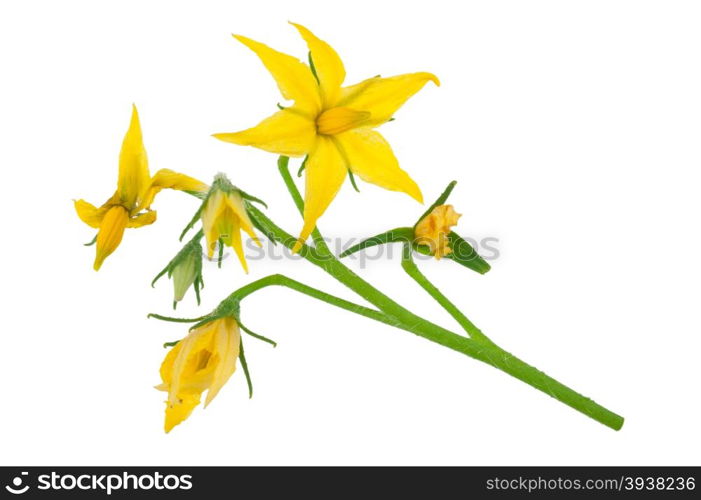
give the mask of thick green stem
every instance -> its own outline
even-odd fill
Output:
[[[315,249],[305,245],[299,252],[305,259],[323,269],[329,274],[372,304],[385,314],[385,318],[381,319],[368,314],[363,315],[403,329],[498,368],[607,426],[616,430],[620,429],[624,419],[524,362],[489,341],[481,341],[464,337],[439,326],[412,313],[362,279],[331,255],[322,255]],[[292,249],[296,239],[277,226],[255,207],[248,205],[248,209],[259,228],[270,238]],[[256,290],[243,288],[234,294],[244,292],[251,293]],[[323,301],[339,305],[324,298]],[[353,310],[356,305],[344,309]]]
[[[623,425],[623,418],[564,385],[497,346],[490,340],[420,272],[411,258],[410,249],[404,251],[402,264],[405,271],[435,299],[469,334],[470,338],[459,335],[414,314],[368,283],[335,258],[328,248],[319,231],[315,229],[313,233],[314,247],[303,245],[299,254],[374,305],[378,310],[365,307],[328,294],[281,275],[269,276],[245,286],[233,293],[230,297],[239,300],[261,288],[274,285],[287,287],[333,305],[381,322],[403,329],[495,367],[513,376],[607,426],[617,430]],[[253,205],[246,205],[257,227],[271,239],[291,249],[297,240],[276,225]],[[303,214],[304,204],[301,196],[288,170],[288,159],[282,156],[278,164],[281,175],[298,209]]]
[[[412,247],[408,244],[403,244],[402,267],[407,273],[411,277],[448,312],[469,335],[471,339],[483,341],[492,344],[491,340],[477,327],[434,285],[421,273],[413,259],[412,254]]]
[[[231,294],[226,300],[235,299],[240,301],[247,296],[263,288],[271,286],[279,286],[286,287],[340,308],[395,327],[403,327],[394,320],[381,312],[346,300],[316,289],[286,276],[279,274],[275,274],[260,279],[250,283],[240,288]]]
[[[315,248],[304,245],[299,251],[299,255],[321,268],[333,277],[355,292],[383,312],[405,326],[408,330],[420,335],[427,328],[446,337],[447,341],[455,334],[412,313],[378,290],[364,280],[331,255],[320,254]],[[273,223],[270,219],[254,206],[247,204],[247,209],[254,222],[260,230],[265,231],[267,236],[271,239],[282,244],[291,249],[294,245],[296,239]],[[464,340],[468,339],[459,337]]]
[[[585,396],[575,391],[497,346],[474,341],[475,345],[467,354],[503,371],[545,393],[557,400],[601,423],[615,430],[620,430],[624,422],[624,418],[602,406]]]

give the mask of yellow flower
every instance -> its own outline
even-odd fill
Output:
[[[202,393],[207,390],[207,396],[204,404],[205,408],[214,398],[236,369],[236,361],[239,355],[241,342],[239,326],[233,317],[222,317],[193,330],[169,351],[160,367],[160,373],[163,383],[155,388],[168,392],[165,415],[165,431],[169,432],[172,428],[186,419],[200,402]]]
[[[125,228],[136,228],[151,224],[156,221],[156,212],[149,209],[157,193],[165,188],[196,192],[202,192],[208,189],[207,185],[191,177],[165,169],[160,170],[152,177],[150,176],[137,109],[133,106],[131,121],[123,142],[119,160],[119,169],[117,189],[113,196],[98,208],[82,199],[74,201],[76,211],[81,220],[91,227],[99,229],[96,241],[96,256],[93,269],[98,270],[104,261],[120,244]]]
[[[215,179],[213,186],[208,195],[201,213],[204,234],[207,242],[208,257],[212,258],[217,241],[221,240],[223,244],[233,248],[244,270],[248,273],[248,267],[244,254],[240,230],[244,231],[261,247],[261,243],[254,232],[252,223],[247,213],[241,192],[232,185],[224,175],[220,174]]]
[[[260,43],[239,35],[233,36],[256,53],[276,81],[284,98],[295,102],[262,121],[255,127],[235,133],[214,134],[217,139],[241,145],[248,145],[282,155],[297,157],[308,155],[305,168],[306,174],[304,225],[294,251],[298,249],[315,227],[317,219],[322,215],[337,193],[349,170],[366,181],[387,189],[404,192],[423,203],[420,189],[407,173],[401,169],[388,143],[374,128],[388,121],[403,104],[430,80],[439,86],[439,81],[433,74],[424,72],[405,74],[387,78],[375,77],[347,87],[342,87],[345,77],[344,65],[334,49],[302,26],[293,23],[307,43],[313,68],[288,55],[276,51]]]
[[[416,244],[428,245],[435,258],[438,259],[453,252],[449,245],[449,240],[448,236],[451,231],[451,227],[456,225],[461,215],[455,212],[452,205],[438,205],[417,224],[414,231]]]

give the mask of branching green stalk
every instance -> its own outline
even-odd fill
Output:
[[[623,424],[623,418],[564,385],[492,343],[467,338],[450,331],[412,313],[378,290],[350,270],[333,256],[322,256],[315,249],[305,245],[299,253],[307,260],[322,269],[372,304],[389,317],[389,321],[373,317],[369,313],[363,315],[408,331],[495,367],[507,373],[605,425],[617,431]],[[273,223],[268,217],[253,206],[248,205],[249,214],[257,221],[257,225],[271,240],[279,242],[291,249],[294,245],[296,239]],[[231,295],[236,295],[245,289],[248,295],[256,290],[244,287]]]
[[[490,340],[420,272],[411,258],[405,254],[403,260],[403,268],[418,283],[466,330],[470,338],[455,333],[431,322],[411,312],[364,280],[339,261],[330,251],[317,228],[312,234],[315,246],[302,245],[298,253],[309,262],[319,267],[373,305],[376,309],[369,308],[326,293],[282,275],[272,275],[253,282],[235,291],[226,299],[239,301],[258,290],[270,286],[283,286],[343,309],[410,332],[495,367],[530,385],[578,411],[615,430],[619,430],[625,422],[623,418],[566,386],[499,347]],[[255,227],[272,240],[292,249],[297,239],[279,227],[248,201],[246,205]],[[281,157],[278,164],[281,175],[298,209],[303,213],[303,200],[289,172],[287,158]]]
[[[277,286],[286,287],[306,295],[335,306],[374,320],[396,327],[402,328],[402,326],[392,318],[387,316],[381,312],[346,300],[327,293],[280,274],[273,274],[250,283],[240,288],[231,294],[226,300],[234,299],[240,301],[249,295],[263,288],[271,286]]]
[[[471,339],[493,344],[493,342],[487,337],[434,285],[421,273],[413,259],[412,247],[408,244],[403,244],[402,267],[406,272],[410,276],[450,314],[469,335]]]

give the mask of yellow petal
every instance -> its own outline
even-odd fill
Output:
[[[196,393],[195,394],[188,393],[182,394],[178,401],[174,402],[167,401],[165,422],[164,429],[167,434],[177,425],[187,419],[194,409],[200,402],[200,395]]]
[[[312,118],[300,112],[295,108],[286,108],[267,118],[254,127],[239,132],[214,134],[214,137],[223,141],[241,145],[251,146],[281,155],[297,157],[307,154],[313,146],[316,134],[316,126]]]
[[[218,240],[220,236],[219,227],[219,219],[221,214],[227,207],[225,196],[221,191],[216,190],[209,198],[202,214],[202,219],[203,229],[207,244],[207,253],[209,258],[212,258]]]
[[[366,111],[359,111],[345,107],[335,107],[322,112],[317,119],[317,125],[318,133],[324,135],[335,135],[365,125],[371,117],[370,113]]]
[[[387,78],[374,77],[358,84],[342,89],[340,97],[336,105],[350,107],[357,110],[367,111],[371,113],[370,125],[376,126],[392,118],[394,114],[406,101],[423,87],[429,80],[437,85],[441,84],[435,75],[425,72],[405,74]]]
[[[102,264],[107,257],[116,250],[120,243],[126,226],[128,222],[128,214],[125,208],[121,206],[113,206],[106,213],[100,226],[96,242],[96,257],[94,263],[94,270],[99,270]]]
[[[290,23],[298,30],[308,46],[319,82],[324,109],[333,106],[338,98],[341,86],[345,78],[346,72],[342,61],[334,49],[327,43],[319,39],[305,27],[294,23]]]
[[[242,240],[240,231],[240,227],[237,220],[236,224],[232,224],[232,230],[227,242],[231,248],[233,248],[242,267],[247,274],[249,271],[243,248]]]
[[[295,106],[315,116],[321,106],[320,97],[317,83],[309,67],[294,57],[277,51],[263,44],[239,35],[232,36],[256,53],[276,81],[279,89],[285,99],[295,101]]]
[[[161,169],[151,178],[147,188],[142,196],[137,210],[148,209],[157,193],[163,189],[170,189],[202,193],[208,190],[208,185],[192,177],[167,169]]]
[[[244,202],[241,196],[238,192],[228,194],[227,198],[227,202],[230,208],[236,215],[238,217],[241,228],[255,241],[258,246],[262,246],[262,245],[254,231],[252,223],[245,208]]]
[[[98,208],[82,199],[80,200],[74,200],[75,209],[80,219],[89,226],[93,228],[99,228],[101,222],[108,209],[104,207]]]
[[[122,204],[130,210],[136,206],[138,199],[150,181],[146,152],[143,143],[142,135],[137,108],[133,106],[132,115],[130,125],[123,141],[119,159],[118,193]]]
[[[240,347],[240,331],[238,325],[234,319],[228,317],[220,320],[215,336],[215,344],[214,349],[218,356],[219,360],[216,368],[205,400],[204,407],[206,408],[235,371],[236,367],[236,361],[239,355]]]
[[[400,168],[397,160],[390,146],[381,134],[368,128],[361,128],[346,132],[335,137],[351,171],[366,181],[387,189],[406,193],[423,204],[423,199],[420,189],[404,170]]]
[[[168,384],[169,391],[168,402],[174,404],[178,402],[191,386],[191,379],[194,372],[192,365],[198,351],[202,349],[202,344],[206,342],[209,333],[214,325],[212,322],[192,331],[172,349],[180,348],[174,353],[172,353],[172,361],[168,361],[168,355],[161,368],[161,374],[164,382]],[[169,373],[163,372],[169,369]],[[167,361],[169,366],[165,365]]]
[[[347,168],[339,151],[335,145],[332,138],[319,136],[314,149],[310,154],[306,164],[305,172],[306,176],[305,192],[304,225],[297,242],[292,250],[296,253],[313,230],[316,225],[317,219],[322,215],[338,192],[347,174]]]
[[[160,368],[160,375],[163,382],[161,385],[157,386],[157,389],[168,391],[173,379],[173,371],[174,363],[178,356],[183,346],[183,342],[180,341],[168,351]]]
[[[156,221],[157,215],[157,211],[148,211],[129,218],[126,228],[137,228],[152,224]]]

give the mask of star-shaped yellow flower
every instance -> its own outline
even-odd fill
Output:
[[[133,106],[131,121],[123,142],[119,160],[119,169],[117,189],[113,196],[98,208],[82,199],[74,201],[76,211],[81,220],[91,227],[99,230],[96,239],[96,256],[93,268],[98,271],[103,262],[120,244],[125,228],[136,228],[151,224],[156,221],[156,212],[149,209],[154,198],[159,191],[166,188],[196,192],[207,192],[208,186],[204,183],[186,175],[177,173],[168,169],[161,169],[152,177],[150,176],[137,109]]]
[[[366,181],[387,189],[404,192],[422,203],[422,195],[420,189],[407,173],[401,169],[388,143],[374,128],[388,121],[403,104],[430,80],[439,86],[439,81],[433,74],[424,72],[405,74],[387,78],[375,77],[347,87],[342,87],[345,77],[344,65],[335,50],[302,26],[294,24],[309,47],[312,67],[291,56],[276,51],[265,45],[239,35],[234,37],[255,52],[275,79],[284,98],[295,102],[292,106],[284,108],[252,128],[234,133],[214,134],[217,139],[241,145],[248,145],[282,155],[297,157],[308,155],[305,168],[306,176],[304,224],[295,251],[314,229],[317,220],[324,212],[337,193],[349,170]]]

